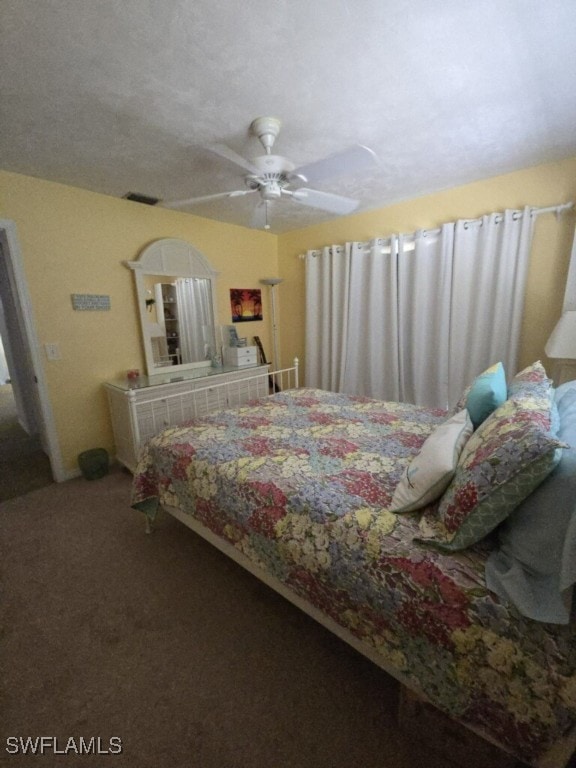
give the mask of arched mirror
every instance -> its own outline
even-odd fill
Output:
[[[177,239],[161,239],[152,243],[141,252],[137,260],[126,263],[134,272],[148,376],[209,366],[212,358],[218,351],[216,339],[216,324],[215,281],[216,275],[203,255],[188,243]]]

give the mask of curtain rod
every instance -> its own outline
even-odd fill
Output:
[[[530,216],[537,216],[548,213],[555,213],[558,217],[563,213],[573,208],[574,202],[566,202],[568,203],[559,204],[552,206],[544,207],[528,206]],[[414,242],[409,242],[404,244],[404,251],[409,251],[414,250],[415,246]],[[482,217],[474,219],[465,219],[466,223],[471,224],[477,222],[482,222]],[[430,234],[439,234],[440,228],[425,231]],[[322,253],[322,249],[314,249],[311,254]],[[298,258],[302,260],[305,259],[307,254],[299,254]],[[389,247],[384,246],[383,253],[391,252]],[[404,234],[403,237],[414,237],[415,233]],[[383,238],[376,238],[374,239],[388,240],[394,235]],[[330,248],[343,248],[343,246],[335,245]],[[523,211],[517,211],[520,217],[523,215]],[[369,245],[369,242],[364,245]]]
[[[538,215],[546,213],[553,212],[559,215],[568,210],[572,208],[574,204],[573,202],[566,202],[568,203],[560,204],[555,206],[543,207],[539,208],[535,207],[530,209],[530,215]]]

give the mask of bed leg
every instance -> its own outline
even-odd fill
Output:
[[[150,518],[146,515],[145,532],[147,534],[151,534],[152,532],[152,524]]]

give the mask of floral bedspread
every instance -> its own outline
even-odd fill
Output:
[[[169,429],[151,440],[144,450],[134,480],[133,505],[153,517],[159,504],[177,507],[232,544],[254,562],[381,654],[385,664],[394,668],[444,712],[488,734],[525,762],[533,764],[576,720],[576,641],[572,627],[533,623],[486,591],[483,564],[490,542],[449,556],[417,543],[419,514],[395,515],[387,511],[402,471],[433,429],[446,418],[443,411],[307,389],[283,392],[239,408],[224,411]]]

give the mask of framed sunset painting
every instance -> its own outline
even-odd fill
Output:
[[[230,289],[230,295],[232,323],[252,321],[259,321],[263,320],[262,309],[261,289],[256,288],[254,289]]]

